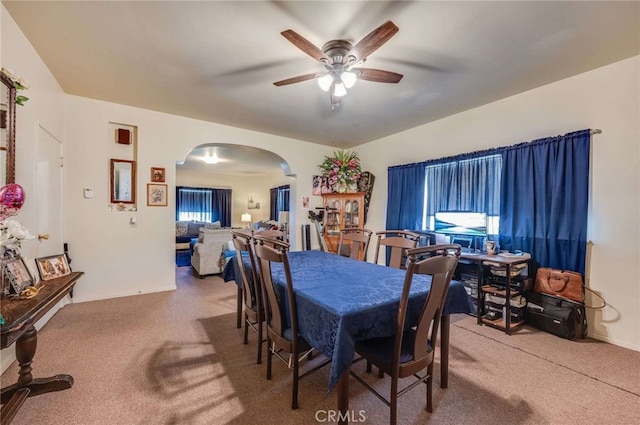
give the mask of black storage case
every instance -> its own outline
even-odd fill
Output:
[[[511,322],[516,323],[520,322],[525,319],[525,307],[520,307],[512,305],[510,306]],[[499,312],[498,317],[503,317],[506,312],[505,305],[489,301],[485,301],[485,312]]]
[[[560,297],[534,292],[524,294],[527,300],[526,323],[565,339],[574,340],[580,338],[585,338],[587,334],[587,323],[584,305]]]

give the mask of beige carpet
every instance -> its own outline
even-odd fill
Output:
[[[35,378],[64,373],[72,374],[76,384],[69,390],[29,398],[12,423],[16,425],[167,424],[300,424],[329,423],[326,412],[337,408],[336,391],[326,396],[328,368],[302,381],[300,387],[300,409],[290,410],[291,382],[290,372],[279,362],[274,363],[274,380],[266,381],[264,365],[255,365],[255,334],[251,334],[248,346],[241,343],[241,331],[235,328],[236,286],[217,277],[194,278],[187,267],[177,267],[178,291],[69,305],[58,312],[39,334],[38,349],[33,365]],[[510,337],[492,328],[477,326],[472,317],[461,315],[454,318],[451,333],[452,351],[449,389],[439,389],[439,374],[435,378],[434,413],[424,412],[425,397],[424,388],[415,389],[400,399],[399,424],[636,424],[640,415],[640,353],[591,340],[571,342],[526,327]],[[350,398],[354,416],[361,424],[388,424],[388,409],[355,381],[351,380]],[[15,382],[18,368],[14,363],[2,376],[2,387]],[[375,375],[367,375],[369,380],[383,389],[390,379],[379,380]],[[365,365],[360,363],[353,369],[362,372]],[[87,276],[77,284],[88,283]]]

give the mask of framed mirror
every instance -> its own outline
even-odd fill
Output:
[[[136,178],[135,161],[131,160],[115,159],[110,159],[110,203],[135,204],[135,196]]]
[[[15,183],[15,138],[16,90],[11,80],[1,73],[0,78],[1,82],[0,87],[0,187],[10,183]]]

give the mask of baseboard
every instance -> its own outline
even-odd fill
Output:
[[[85,298],[79,297],[74,293],[73,303],[96,301],[110,299],[148,294],[161,292],[172,291],[177,289],[176,285],[159,286],[144,292],[137,290],[118,292],[116,293],[110,292],[107,294],[95,294],[90,298]]]
[[[636,351],[640,352],[640,346],[632,344],[612,338],[601,335],[589,333],[587,337],[594,339],[614,345]]]

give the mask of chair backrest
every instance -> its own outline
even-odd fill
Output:
[[[401,300],[399,305],[393,363],[398,366],[400,376],[407,376],[421,370],[433,360],[439,324],[448,289],[457,265],[461,250],[460,245],[453,244],[420,247],[409,250],[407,254],[409,259]],[[414,277],[416,274],[432,276],[430,290],[417,322],[405,323],[410,292]],[[404,330],[415,327],[415,338],[413,343],[411,360],[400,363],[400,357]]]
[[[367,229],[351,228],[341,230],[337,253],[339,255],[346,256],[358,260],[366,261],[367,252],[371,236],[373,232]]]
[[[244,231],[232,231],[232,240],[236,250],[238,269],[240,272],[243,290],[243,300],[246,307],[257,312],[261,308],[262,302],[262,292],[252,243],[251,241],[252,237],[250,232]],[[242,256],[248,257],[251,266],[249,271]]]
[[[386,255],[386,248],[389,247],[391,252],[388,266],[395,268],[403,268],[404,266],[403,258],[406,250],[409,249],[415,248],[421,235],[413,232],[400,230],[388,230],[376,232],[378,238],[377,241],[374,263],[378,264],[378,257],[383,246]]]
[[[268,238],[275,239],[280,241],[284,241],[286,236],[285,232],[278,230],[273,229],[269,229],[267,230],[263,230],[254,232],[253,234],[254,236],[258,236],[258,235],[264,238]]]
[[[289,248],[289,243],[257,234],[253,234],[255,243],[254,249],[259,268],[265,303],[265,317],[268,329],[280,337],[284,338],[284,331],[289,327],[287,324],[287,308],[288,308],[292,334],[292,338],[297,339],[297,312],[293,287],[287,252]],[[278,263],[282,264],[286,281],[287,289],[287,306],[284,302],[285,297],[279,297],[277,288],[273,281],[272,268],[272,263]],[[282,298],[282,302],[278,301]]]

